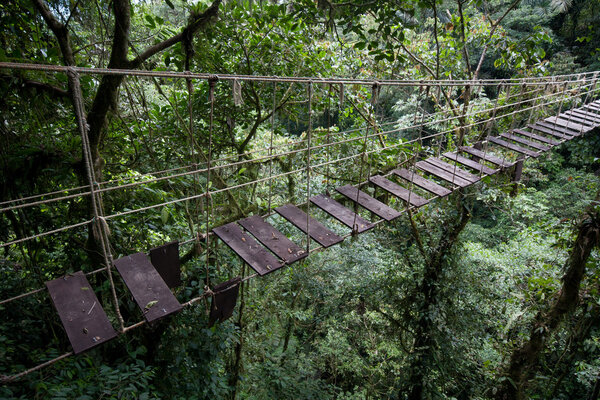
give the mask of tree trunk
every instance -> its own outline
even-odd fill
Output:
[[[440,277],[446,266],[446,256],[450,253],[457,242],[459,235],[464,229],[470,218],[470,214],[464,205],[463,200],[459,199],[456,206],[462,211],[453,224],[449,223],[443,224],[444,228],[441,233],[441,239],[436,249],[430,254],[426,263],[423,279],[418,290],[422,295],[422,302],[420,306],[415,331],[414,356],[409,368],[409,387],[407,400],[422,400],[425,389],[425,384],[429,373],[430,361],[433,355],[435,343],[433,333],[434,327],[430,311],[438,305],[438,289],[440,285]],[[421,241],[420,236],[416,235],[415,240]]]
[[[505,375],[506,377],[496,395],[496,399],[524,399],[526,386],[530,376],[536,366],[539,356],[543,349],[547,338],[555,331],[563,317],[569,314],[578,302],[581,281],[585,273],[586,263],[593,248],[598,245],[600,234],[600,215],[593,213],[579,225],[577,237],[565,266],[566,273],[563,277],[563,283],[557,299],[548,312],[538,314],[531,330],[529,340],[513,351]]]

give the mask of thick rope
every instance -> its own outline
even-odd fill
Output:
[[[313,89],[313,85],[312,81],[307,85],[308,97],[308,125],[307,140],[306,163],[306,171],[307,189],[306,204],[307,208],[306,215],[307,215],[306,222],[306,232],[307,240],[306,249],[307,253],[310,253],[310,200],[311,194],[310,175],[311,165],[310,167],[311,153],[312,125],[312,111]]]
[[[447,86],[482,86],[499,83],[503,79],[461,80],[456,79],[446,80],[385,80],[338,78],[306,77],[287,76],[289,77],[275,76],[243,75],[227,74],[192,73],[169,71],[157,71],[130,69],[97,68],[79,67],[68,67],[56,65],[4,62],[0,62],[0,69],[24,70],[67,73],[69,69],[81,74],[92,74],[101,75],[170,78],[207,80],[214,77],[224,81],[232,81],[239,80],[268,82],[307,83],[357,84],[372,85],[376,82],[385,86],[410,86],[443,84]],[[579,77],[580,75],[587,76],[591,75],[595,72],[587,72],[583,74],[569,74],[546,77],[507,78],[505,84],[519,86],[523,83],[530,85],[543,85],[552,78],[565,80]]]
[[[268,156],[269,158],[269,177],[272,178],[273,164],[273,142],[275,127],[276,100],[276,91],[277,83],[273,81],[272,87],[273,93],[272,104],[271,127]],[[268,213],[270,214],[272,210],[272,193],[273,179],[269,179],[268,207]]]
[[[106,221],[102,214],[102,199],[100,194],[95,194],[95,174],[92,160],[92,156],[88,133],[88,126],[86,121],[82,94],[79,80],[79,76],[76,71],[69,69],[68,74],[69,83],[71,88],[74,108],[77,123],[82,139],[84,157],[89,181],[92,207],[94,216],[92,232],[97,229],[102,252],[111,289],[113,303],[119,324],[121,333],[124,328],[124,321],[119,308],[118,299],[112,275],[112,268],[113,260],[108,239],[109,233]]]
[[[209,87],[209,99],[210,105],[209,128],[209,138],[207,160],[207,167],[206,196],[205,194],[206,200],[206,279],[205,284],[208,289],[210,286],[210,268],[209,270],[210,262],[210,217],[212,210],[212,198],[210,190],[211,174],[212,144],[214,117],[215,86],[218,80],[217,76],[212,76],[208,79]]]

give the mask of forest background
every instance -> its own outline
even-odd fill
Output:
[[[243,282],[233,318],[209,327],[207,303],[199,303],[156,325],[142,327],[94,349],[0,386],[0,398],[330,399],[530,398],[597,399],[600,391],[600,271],[598,265],[598,181],[600,142],[597,131],[526,163],[522,178],[516,186],[509,170],[448,197],[263,278]],[[600,70],[600,2],[596,0],[447,1],[427,0],[338,1],[322,0],[241,1],[11,0],[0,3],[0,61],[91,67],[186,71],[222,74],[400,79],[501,79],[568,74]],[[179,198],[212,187],[222,188],[256,180],[269,167],[283,173],[303,165],[301,157],[283,156],[268,166],[247,153],[307,137],[305,132],[364,128],[368,88],[349,88],[344,101],[327,86],[314,91],[317,106],[311,110],[305,87],[242,82],[238,99],[228,85],[218,83],[212,119],[209,84],[184,80],[81,75],[95,174],[101,180],[153,179],[152,172],[200,162],[209,147],[213,157],[236,156],[251,161],[245,168],[225,169],[207,181],[203,176],[155,182],[103,197],[106,212],[126,211]],[[0,202],[85,184],[85,171],[67,74],[0,70]],[[110,221],[110,239],[115,257],[143,251],[170,241],[193,238],[208,228],[248,215],[262,214],[273,204],[301,201],[307,189],[301,178],[292,174],[272,185],[250,185],[230,196],[191,200]],[[92,228],[82,228],[7,246],[0,249],[0,296],[3,300],[44,286],[44,282],[78,270],[91,271],[102,266]],[[12,375],[69,350],[69,345],[46,291],[0,306],[0,374]],[[183,303],[212,285],[250,272],[223,244],[193,241],[182,249],[182,285],[174,292]],[[378,121],[405,127],[415,115],[471,102],[481,107],[503,99],[501,91],[471,94],[450,90],[445,102],[418,88],[382,91],[373,113]],[[79,197],[67,202],[1,213],[0,240],[5,243],[38,234],[89,215],[89,203]],[[333,180],[361,175],[360,166],[349,163],[319,173],[313,192],[325,191]],[[406,146],[367,161],[376,170],[399,158],[427,154],[428,147]],[[106,277],[89,278],[116,327],[118,319],[109,308],[111,293]],[[117,299],[127,322],[139,320],[141,314],[126,294]],[[360,147],[339,147],[340,156],[358,154]],[[477,138],[477,130],[465,132],[465,143]],[[206,220],[209,207],[218,216]],[[391,135],[389,142],[407,139]]]

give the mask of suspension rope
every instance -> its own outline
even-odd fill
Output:
[[[72,355],[72,352],[68,352],[64,354],[51,360],[47,361],[27,370],[11,376],[7,376],[5,375],[0,378],[3,382],[9,382],[20,378],[26,375],[39,370],[43,368],[53,364]],[[185,306],[189,306],[202,299],[209,295],[215,294],[207,288],[203,294],[198,297],[194,298],[183,304]],[[121,334],[123,334],[146,324],[146,321],[140,321],[121,330]],[[85,134],[83,138],[82,136],[83,143],[87,148],[87,156],[91,155],[91,153],[88,140],[87,142]],[[96,193],[93,192],[94,188],[94,183],[92,179],[91,189],[92,193],[92,199],[97,199]],[[242,283],[259,275],[253,274],[243,278]],[[311,249],[309,253],[321,251],[324,247],[319,247],[315,249]],[[487,121],[481,121],[477,123],[471,124],[471,126],[476,126]],[[236,286],[231,286],[222,290],[224,291],[229,290]],[[90,176],[93,180],[93,170],[90,168]],[[380,219],[375,223],[376,225],[385,221]],[[343,238],[350,237],[351,233],[343,236]],[[569,100],[575,98],[575,95],[569,96]],[[96,271],[103,271],[107,269],[103,268]],[[307,151],[310,151],[311,147],[309,144]],[[100,212],[102,211],[98,211],[98,215],[101,219]],[[375,151],[365,152],[366,154],[371,153]],[[556,101],[549,103],[555,105]],[[591,96],[592,91],[587,94]],[[540,107],[537,105],[535,105],[534,107]],[[371,135],[369,136],[373,137],[376,135]],[[429,135],[434,137],[437,135]],[[90,163],[87,167],[91,167]],[[34,292],[38,292],[42,290],[38,290]],[[563,95],[565,91],[563,88]],[[309,108],[313,108],[310,105]],[[514,112],[518,114],[518,111]],[[207,238],[209,236],[207,233]],[[409,210],[413,208],[411,207]]]
[[[335,78],[282,76],[270,76],[223,74],[216,75],[207,73],[190,73],[170,71],[154,71],[134,69],[124,69],[77,67],[68,67],[56,65],[5,62],[0,62],[0,68],[4,69],[38,71],[66,73],[69,68],[78,73],[83,74],[122,76],[131,76],[184,79],[188,77],[192,79],[205,80],[215,77],[224,81],[234,81],[238,79],[250,81],[302,83],[317,82],[323,84],[329,83],[360,84],[371,85],[377,80],[369,79]],[[477,86],[482,86],[499,83],[502,79],[463,80],[456,79],[449,80],[378,80],[379,84],[387,86],[400,86],[431,85],[441,83],[447,86],[462,86],[466,85]],[[508,85],[520,86],[523,82],[529,85],[544,85],[546,81],[552,78],[569,79],[576,78],[581,75],[588,76],[595,72],[587,72],[583,74],[567,74],[550,77],[530,77],[505,79]]]
[[[216,82],[218,81],[218,77],[213,76],[208,79],[209,87],[209,100],[210,104],[209,127],[209,139],[207,156],[206,187],[205,199],[206,203],[206,248],[206,279],[205,284],[208,289],[210,286],[210,233],[210,217],[212,209],[212,198],[210,190],[211,176],[212,141],[213,135],[214,113],[215,89]]]
[[[275,127],[276,100],[276,93],[277,83],[273,81],[272,86],[273,92],[271,122],[271,129],[270,136],[268,158],[269,156],[269,177],[272,178],[273,164],[273,142]],[[273,179],[269,179],[268,208],[268,213],[270,214],[272,210],[272,191]]]
[[[180,198],[148,206],[104,216],[107,220],[154,209],[156,208],[204,197],[206,193]],[[0,243],[0,248],[6,247],[67,230],[85,225],[91,221],[87,221],[59,228],[53,230],[3,243]],[[244,187],[251,184],[263,182],[270,178],[264,178],[253,181],[227,187],[209,192],[213,194],[224,192]],[[450,129],[423,137],[422,139],[430,139],[442,136],[452,132],[454,130]],[[362,155],[352,155],[345,157],[332,160],[329,163],[335,163],[349,160],[360,157]],[[273,176],[272,179],[284,177],[305,169],[301,168]],[[415,139],[389,146],[385,149],[392,149],[409,144],[414,143]],[[412,127],[408,127],[383,132],[380,134],[388,134],[400,132]],[[549,105],[555,104],[561,100],[555,100],[540,104],[534,107],[545,107]],[[488,119],[465,125],[466,126],[473,127],[491,121]],[[518,111],[514,111],[501,116],[506,117],[531,109],[531,107]],[[358,138],[353,138],[342,141],[330,143],[333,145],[354,141]],[[292,155],[304,150],[296,150],[281,154],[279,155]],[[312,167],[321,167],[326,165],[326,163],[321,163]],[[100,193],[107,190],[98,189],[95,191]],[[207,169],[194,171],[194,173],[203,172]],[[314,146],[313,149],[320,148],[324,146]],[[369,151],[368,154],[371,154],[376,151]],[[369,139],[374,135],[368,135]],[[215,168],[223,168],[223,165]],[[428,126],[429,122],[424,124]]]
[[[91,197],[91,201],[94,217],[92,223],[92,238],[96,232],[95,241],[99,239],[109,281],[111,290],[113,303],[121,331],[122,332],[124,328],[124,321],[119,308],[118,300],[112,274],[112,269],[113,259],[108,238],[109,235],[107,222],[103,215],[101,194],[95,194],[95,174],[91,149],[88,133],[88,126],[86,121],[82,95],[78,73],[70,68],[68,74],[69,83],[72,91],[73,105],[77,123],[82,139],[84,157],[89,181]]]
[[[115,179],[103,182],[98,182],[96,192],[100,193],[154,183],[165,180],[188,176],[206,172],[205,168],[198,169],[198,163],[193,163],[191,165],[151,172],[151,175],[161,175],[165,173],[177,171],[184,169],[195,168],[191,171],[160,177],[108,187],[101,187],[113,183],[120,182],[124,179],[136,179],[135,177],[131,177]],[[48,199],[0,208],[0,212],[8,211],[70,199],[90,195],[90,192],[83,192],[83,193],[68,195],[56,198]],[[73,188],[31,196],[24,198],[10,200],[0,203],[2,205],[32,199],[39,198],[55,194],[88,188],[88,186],[82,186]],[[269,159],[268,155],[267,156],[240,161],[220,166],[214,166],[213,169],[220,169],[233,166],[238,166],[247,163],[258,162]],[[213,163],[222,162],[242,157],[248,157],[252,154],[265,151],[261,149],[247,152],[240,155],[234,155],[212,161]],[[433,119],[429,122],[425,123],[422,127],[432,124],[436,124],[457,119],[457,117],[454,116],[439,120]],[[338,136],[359,131],[362,128],[357,128],[331,134],[331,136]],[[301,142],[292,142],[273,147],[273,150],[292,146],[302,143]],[[474,117],[488,112],[491,109],[487,108],[465,116]],[[519,102],[506,104],[497,108],[498,110],[509,108],[518,104]],[[360,140],[360,138],[350,138],[340,142],[331,143],[331,145],[335,145],[355,140]],[[398,129],[394,132],[421,127],[422,126],[412,126]],[[445,113],[445,111],[440,111],[430,115],[430,117]],[[553,96],[552,92],[551,94],[539,97],[539,99],[543,99]],[[544,91],[544,87],[530,92]],[[528,103],[532,100],[524,100],[519,103]],[[293,154],[293,152],[278,154],[281,155]],[[394,121],[382,125],[390,125],[395,123]],[[146,175],[140,175],[141,178],[146,178]],[[326,147],[322,145],[314,148]],[[387,131],[388,134],[395,131]]]
[[[310,164],[311,154],[312,123],[312,112],[313,90],[313,85],[312,81],[307,84],[308,98],[308,126],[307,139],[306,162],[306,172],[307,188],[306,205],[307,209],[306,216],[307,214],[306,223],[306,237],[307,241],[306,248],[307,253],[310,253],[310,197],[311,193],[310,178],[310,172],[311,168]]]

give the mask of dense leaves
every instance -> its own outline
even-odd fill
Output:
[[[319,84],[318,77],[343,76],[374,79],[507,78],[578,72],[598,68],[597,0],[505,2],[403,1],[114,1],[13,0],[0,4],[0,61],[203,72],[221,74],[315,77],[313,86],[244,80],[225,82],[127,77],[116,79],[82,74],[80,79],[94,141],[94,169],[105,186],[132,184],[124,189],[103,193],[103,208],[109,219],[111,250],[115,257],[146,250],[166,242],[200,237],[207,229],[249,215],[268,213],[273,206],[304,201],[308,140],[313,145],[311,193],[333,191],[334,186],[363,180],[373,171],[388,171],[400,162],[475,140],[488,131],[501,132],[537,116],[535,112],[518,114],[486,127],[461,128],[479,122],[475,111],[507,104],[522,89],[515,87],[460,88],[342,86]],[[233,319],[208,327],[209,301],[202,300],[165,321],[136,329],[81,356],[71,357],[0,388],[1,398],[236,398],[240,399],[493,398],[508,384],[520,384],[521,395],[531,398],[586,398],[600,383],[600,292],[597,248],[588,259],[577,302],[548,337],[525,382],[511,382],[506,372],[514,350],[526,343],[540,316],[549,310],[563,285],[563,269],[584,211],[598,209],[598,131],[527,163],[521,183],[515,184],[506,172],[419,210],[265,277],[243,283]],[[0,70],[0,201],[88,185],[67,77],[60,73]],[[0,299],[42,287],[45,281],[80,270],[88,272],[103,266],[92,231],[82,227],[0,249]],[[0,307],[0,374],[12,375],[68,351],[70,347],[45,291]],[[183,285],[174,292],[183,303],[215,284],[250,272],[226,247],[212,240],[187,241],[181,248]],[[86,196],[1,213],[0,241],[17,240],[91,218],[91,206]],[[88,278],[113,324],[117,325],[110,288],[104,272]],[[127,325],[144,318],[117,279],[118,301]],[[274,215],[268,221],[304,247],[306,238]],[[409,140],[443,131],[447,135],[407,145]],[[198,196],[210,189],[240,188],[216,193],[207,201]],[[433,123],[422,129],[402,130],[419,120]],[[210,156],[212,174],[187,172],[206,167]],[[255,183],[269,174],[282,174],[277,180]],[[164,171],[186,172],[163,181]],[[272,161],[264,161],[276,149],[286,149]],[[365,133],[381,133],[372,141],[364,141]],[[343,234],[342,226],[330,223],[329,228]],[[323,212],[312,209],[314,217],[325,220]],[[132,211],[162,203],[139,214]]]

